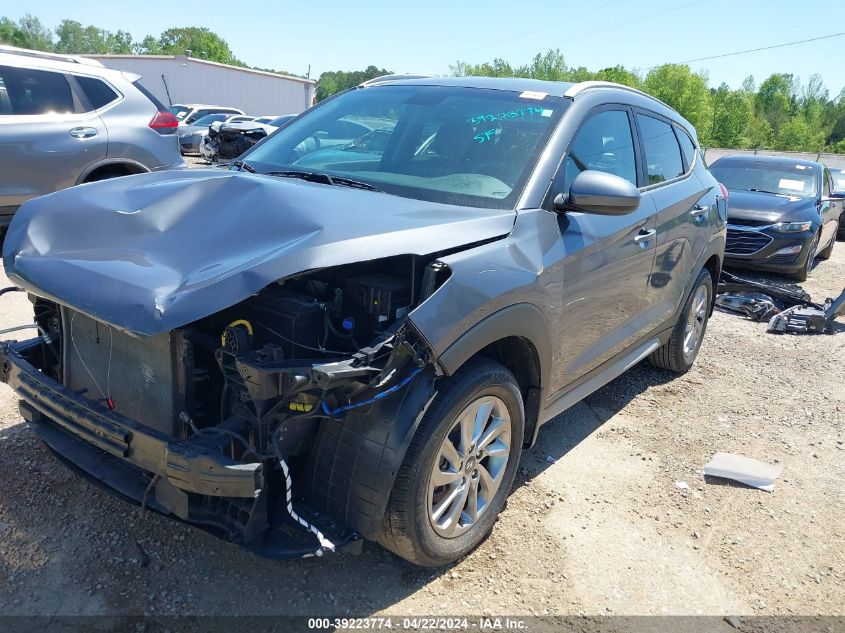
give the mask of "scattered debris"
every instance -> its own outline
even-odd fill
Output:
[[[826,299],[823,305],[812,302],[810,296],[800,288],[794,289],[748,280],[723,271],[719,281],[715,303],[717,307],[725,311],[743,315],[755,321],[769,321],[768,332],[775,333],[822,333],[830,331],[836,317],[845,313],[845,289],[836,299]]]
[[[550,464],[555,464],[557,461],[557,459],[550,455],[549,454],[546,458],[546,462]]]
[[[736,629],[740,627],[741,622],[740,621],[737,617],[733,616],[726,616],[724,619],[725,623],[726,622],[732,627]]]
[[[713,456],[710,462],[703,467],[702,472],[706,475],[734,480],[752,487],[771,492],[774,488],[774,481],[783,471],[783,464],[771,465],[755,459],[735,454],[719,452]]]
[[[686,482],[682,481],[677,481],[676,480],[675,485],[678,489],[684,490],[688,490],[689,486]]]

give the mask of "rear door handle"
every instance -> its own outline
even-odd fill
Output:
[[[642,248],[646,248],[649,242],[656,234],[656,229],[651,229],[647,231],[641,229],[640,233],[636,236],[635,235],[634,241],[639,244]]]
[[[69,131],[69,135],[74,138],[80,139],[91,138],[97,135],[98,133],[96,129],[92,127],[77,127],[73,128]]]

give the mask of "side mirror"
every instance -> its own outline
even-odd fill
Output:
[[[609,173],[592,170],[586,170],[577,175],[571,185],[568,193],[557,195],[554,200],[554,207],[556,211],[563,212],[571,210],[603,215],[623,215],[633,212],[639,207],[641,195],[637,187],[625,179]]]

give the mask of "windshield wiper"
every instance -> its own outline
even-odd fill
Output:
[[[245,171],[251,173],[256,173],[255,169],[243,160],[237,160],[231,163],[230,167],[236,167],[240,169],[238,170]]]
[[[765,193],[775,195],[789,197],[787,194],[755,188],[749,188],[748,191]]]
[[[295,178],[303,179],[307,181],[331,185],[345,186],[355,188],[376,192],[382,192],[384,191],[368,183],[341,176],[332,176],[325,173],[304,171],[300,170],[286,170],[282,171],[273,171],[267,172],[263,175],[282,177]]]

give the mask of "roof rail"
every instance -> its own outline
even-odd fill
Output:
[[[657,101],[677,114],[679,114],[676,110],[664,102],[649,94],[635,88],[614,82],[594,80],[579,82],[571,86],[564,92],[564,97],[573,98],[579,94],[592,89],[609,88],[613,88],[623,90],[647,97],[650,99]]]
[[[426,79],[431,77],[431,75],[411,74],[389,74],[370,79],[359,84],[361,87],[373,85],[380,83],[408,79],[412,80],[415,79]]]
[[[646,93],[635,88],[614,82],[593,80],[579,82],[574,84],[565,91],[564,97],[573,98],[582,92],[592,89],[603,88],[612,88],[621,89],[649,97],[654,98]]]
[[[87,59],[73,55],[68,55],[28,49],[0,44],[0,53],[4,53],[63,62],[81,64],[83,65],[102,66],[102,64],[96,60],[91,59]]]

